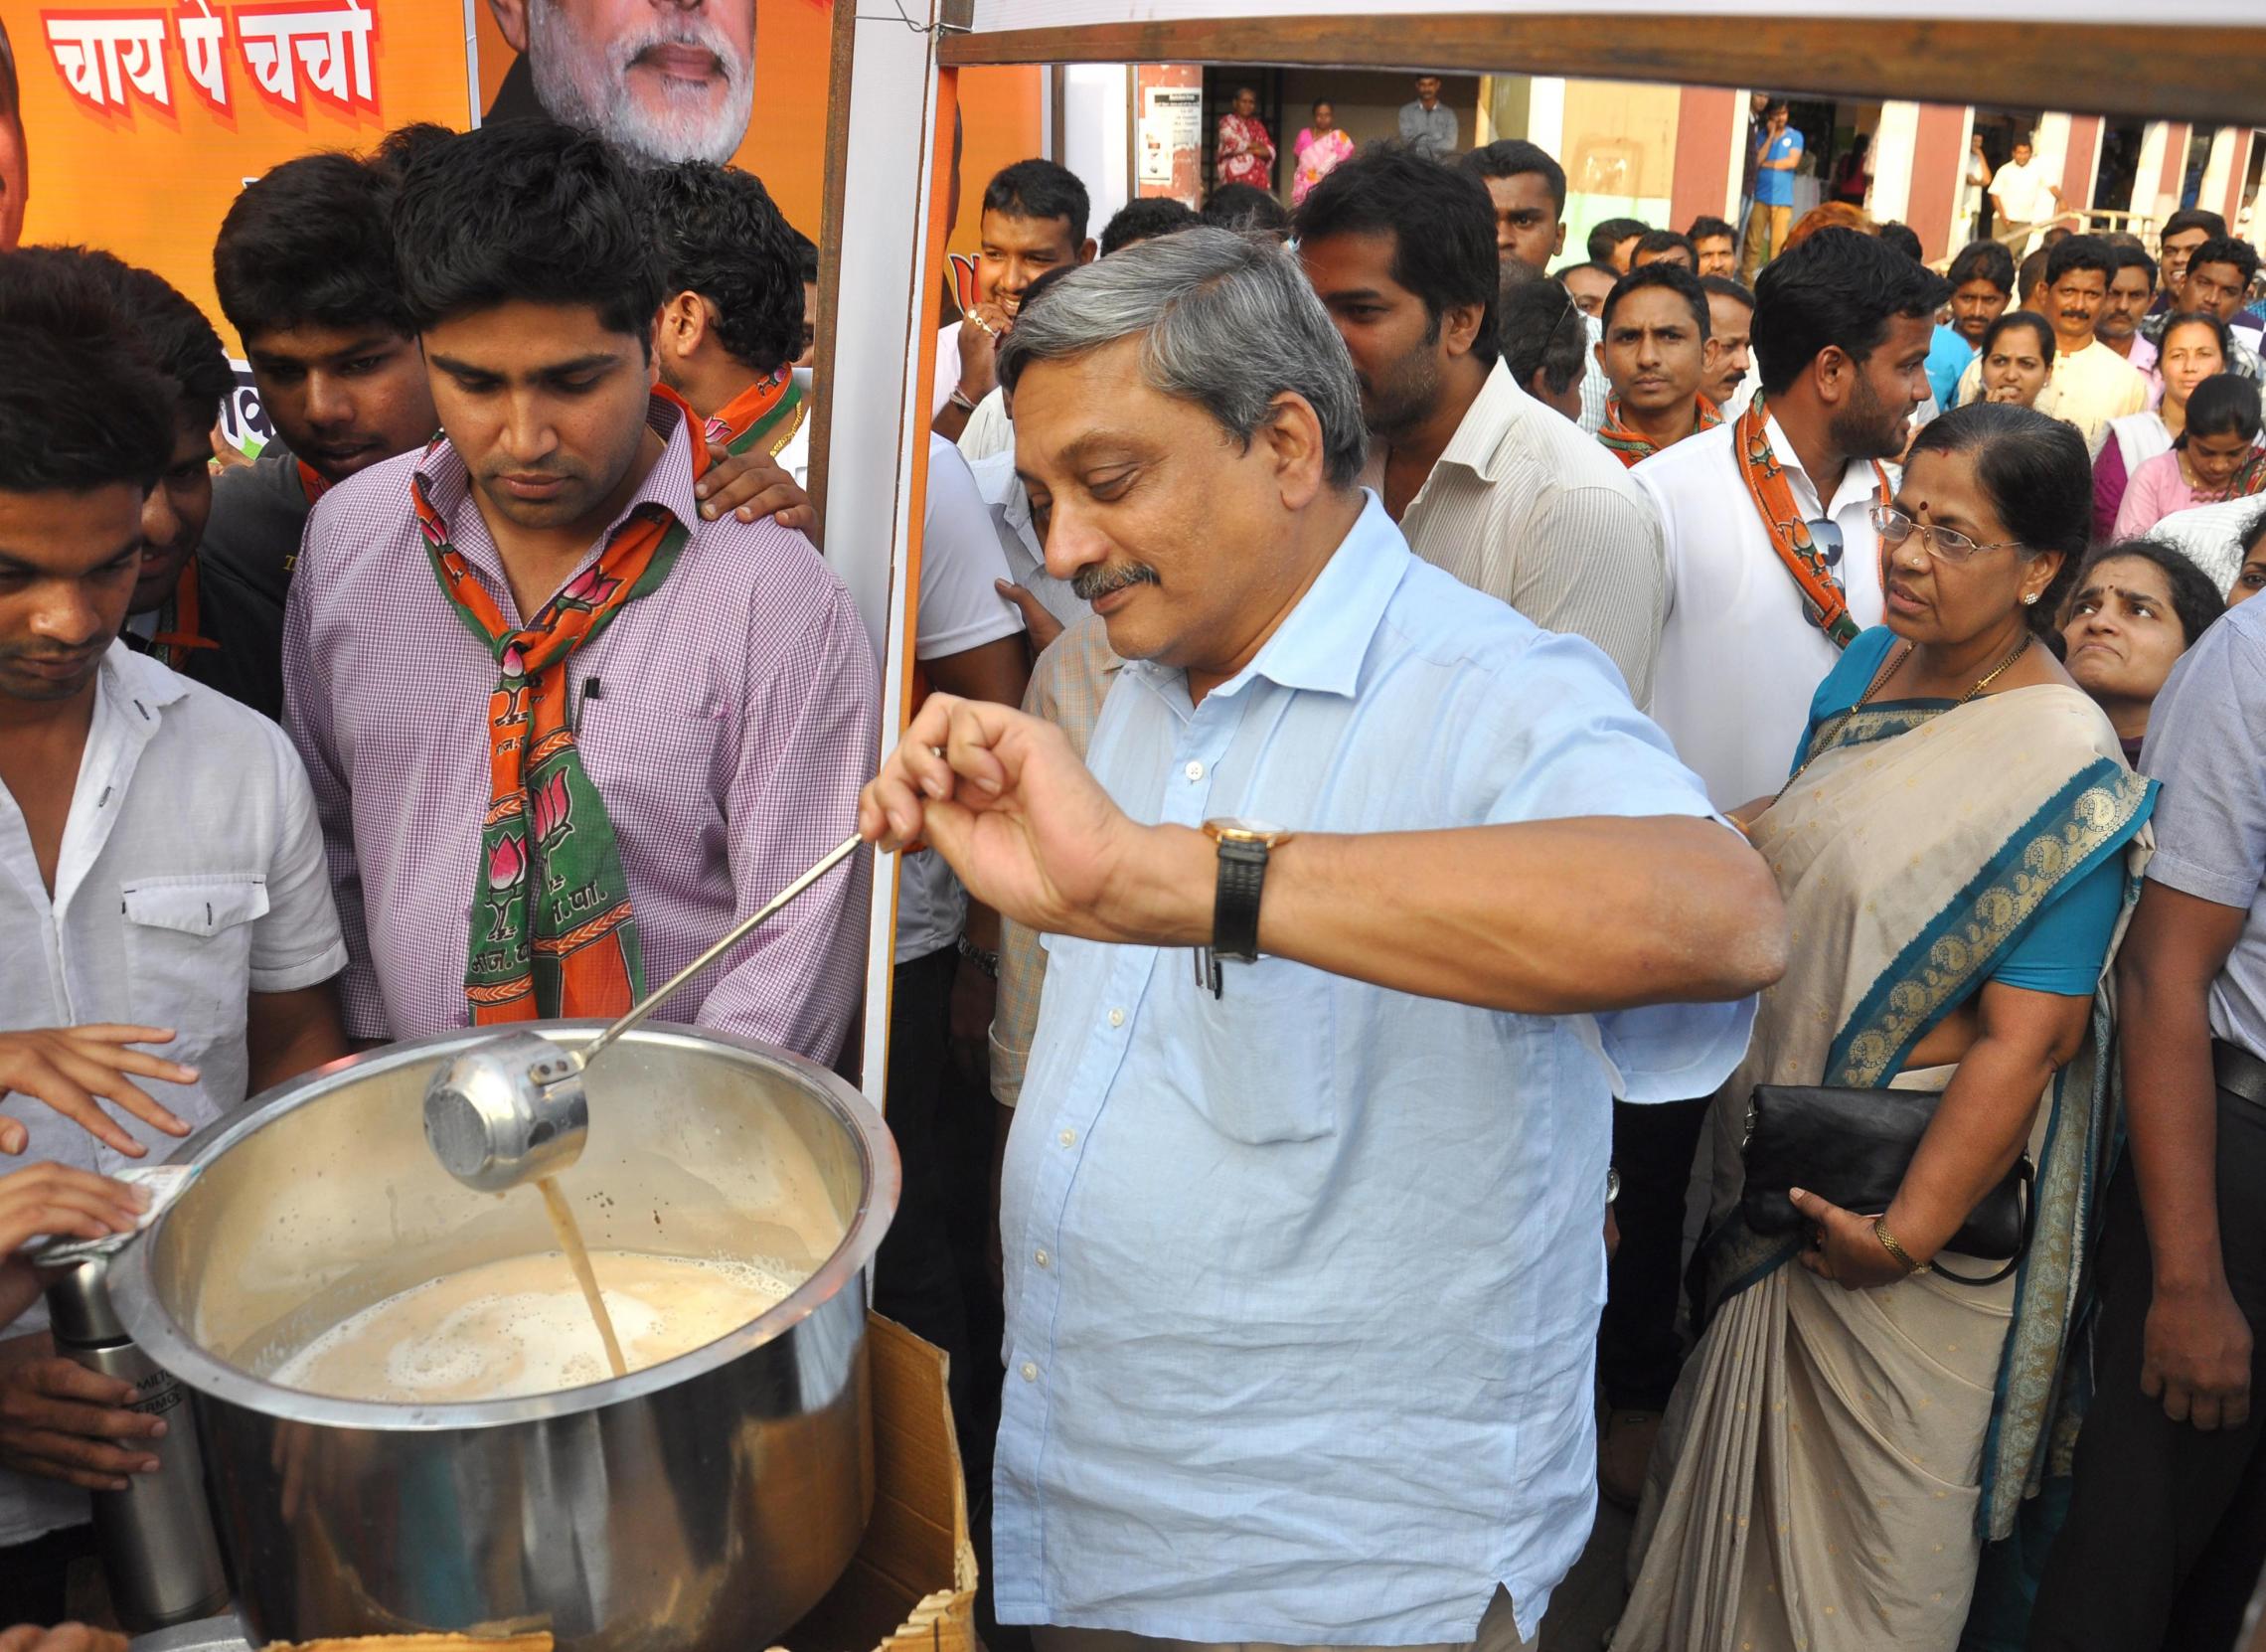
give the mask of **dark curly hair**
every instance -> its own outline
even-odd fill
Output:
[[[9,364],[0,377],[0,490],[13,493],[80,492],[127,482],[146,492],[169,464],[175,438],[174,413],[179,392],[165,380],[92,258],[74,249],[52,248],[0,253],[0,360]]]
[[[731,357],[757,374],[767,375],[799,356],[804,316],[798,239],[756,176],[737,169],[700,160],[647,169],[642,175],[663,255],[665,295],[694,291],[717,308],[720,340]]]
[[[365,162],[349,154],[325,152],[287,160],[245,186],[228,210],[214,248],[214,280],[223,313],[246,345],[260,333],[303,325],[347,329],[379,328],[405,336],[414,330],[401,294],[389,215],[400,172],[388,157]]]
[[[512,302],[591,306],[605,329],[638,337],[650,352],[654,320],[663,296],[662,255],[642,186],[629,160],[599,137],[548,119],[494,122],[417,151],[405,170],[391,222],[404,305],[415,330]]]
[[[2059,552],[2063,557],[2057,574],[2025,616],[2033,631],[2043,638],[2058,639],[2058,619],[2089,545],[2091,533],[2091,467],[2085,440],[2073,425],[2026,408],[2009,404],[1971,403],[1948,412],[1921,428],[1910,447],[1906,463],[1925,452],[1973,454],[1977,478],[2009,533],[2028,554]]]
[[[236,376],[219,336],[202,310],[155,272],[129,264],[105,251],[78,248],[31,249],[81,258],[109,291],[155,367],[176,387],[176,408],[181,420],[202,429],[210,426],[236,388]]]

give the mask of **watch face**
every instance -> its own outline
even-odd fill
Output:
[[[1289,835],[1286,828],[1260,820],[1230,817],[1209,820],[1205,826],[1217,838],[1260,841],[1270,841]]]

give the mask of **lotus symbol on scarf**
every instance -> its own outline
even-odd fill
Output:
[[[488,853],[488,881],[492,889],[507,889],[518,884],[524,876],[528,865],[523,837],[507,835],[498,840]]]
[[[563,765],[533,788],[530,798],[534,820],[534,835],[538,843],[548,846],[558,837],[571,830],[570,817],[571,802],[567,787],[566,770]]]
[[[605,575],[599,565],[594,564],[578,575],[560,592],[557,601],[560,606],[594,608],[603,604],[619,586],[620,581]]]
[[[525,657],[520,645],[515,642],[506,645],[499,657],[499,666],[503,676],[507,681],[525,676]]]

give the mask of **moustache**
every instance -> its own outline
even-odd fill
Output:
[[[735,83],[745,76],[748,66],[735,52],[720,28],[700,17],[685,17],[672,25],[657,27],[619,46],[621,68],[625,70],[654,49],[679,48],[708,52],[715,58],[724,79]]]
[[[1079,599],[1089,603],[1113,591],[1139,584],[1161,584],[1160,577],[1151,566],[1139,564],[1114,566],[1094,565],[1078,570],[1071,578],[1070,582],[1074,593]]]

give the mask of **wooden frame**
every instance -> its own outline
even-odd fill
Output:
[[[1753,85],[1942,103],[2016,103],[2082,112],[2180,116],[2195,122],[2246,124],[2266,119],[2266,88],[2259,72],[2266,27],[2153,26],[1789,17],[1748,20],[1725,16],[1504,12],[1395,14],[1387,30],[1376,17],[1313,16],[1256,23],[1231,17],[1022,29],[948,36],[939,43],[938,62],[946,66],[1077,62],[1186,62],[1419,71],[1447,63],[1469,70],[1718,85]],[[2143,81],[2132,72],[2144,62],[2152,73]]]
[[[883,654],[886,708],[901,710],[910,676],[914,584],[943,227],[937,142],[960,67],[1160,62],[1418,70],[1449,64],[1478,71],[1789,89],[1941,103],[2022,104],[2086,113],[2163,115],[2201,124],[2266,125],[2266,14],[2256,0],[2159,0],[2148,26],[2132,25],[2120,0],[2059,0],[2028,22],[1965,21],[1972,0],[1821,0],[1800,16],[1772,0],[1600,0],[1591,12],[1531,9],[1520,0],[1434,0],[1432,9],[1405,12],[1369,0],[892,0],[867,8],[836,0],[820,284],[825,315],[839,321],[854,298],[855,327],[821,332],[812,483],[826,526],[829,559],[851,583]],[[864,1089],[883,1100],[893,930],[893,863],[878,865],[870,935]],[[899,225],[906,179],[917,179],[915,221]],[[1058,134],[1062,78],[1056,69],[1049,96]],[[845,281],[844,246],[856,248],[855,280]],[[885,716],[885,746],[902,725]]]

